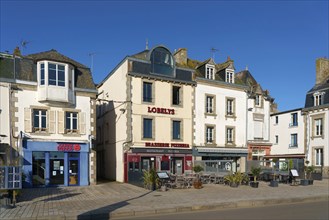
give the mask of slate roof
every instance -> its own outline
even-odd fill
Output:
[[[323,105],[329,105],[329,77],[322,82],[322,83],[314,85],[314,87],[310,90],[307,92],[305,102],[305,108],[315,107],[314,106],[314,98],[313,94],[319,91],[320,92],[324,92],[324,96]],[[321,107],[320,105],[319,107]]]
[[[96,89],[95,85],[93,81],[92,75],[89,68],[82,64],[52,49],[52,50],[29,55],[25,56],[12,58],[3,56],[0,57],[0,78],[18,79],[28,81],[32,81],[36,82],[37,78],[36,65],[38,61],[43,60],[55,61],[65,63],[72,64],[75,68],[75,87],[79,88],[88,89]],[[16,69],[15,74],[13,73]]]

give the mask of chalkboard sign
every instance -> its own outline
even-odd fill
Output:
[[[165,172],[157,172],[158,177],[161,179],[168,179],[169,177],[167,173]]]
[[[296,169],[291,169],[290,171],[292,176],[295,177],[299,177],[299,175]]]

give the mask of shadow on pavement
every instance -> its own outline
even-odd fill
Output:
[[[110,219],[111,213],[116,210],[120,208],[124,207],[130,204],[129,201],[131,201],[135,199],[141,198],[153,192],[154,191],[150,191],[148,192],[143,194],[139,196],[112,204],[106,206],[93,210],[83,213],[77,216],[77,219],[81,219],[79,220],[86,219]]]
[[[53,188],[28,188],[22,189],[22,193],[23,194],[18,197],[18,202],[33,201],[33,200],[46,202],[44,201],[52,201],[61,200],[67,198],[73,197],[82,193],[74,193],[67,190],[63,188],[51,187]]]

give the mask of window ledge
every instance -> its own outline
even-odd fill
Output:
[[[205,116],[211,116],[216,117],[218,115],[215,113],[205,113]]]

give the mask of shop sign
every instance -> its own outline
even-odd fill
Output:
[[[191,154],[192,152],[192,150],[188,149],[175,149],[161,148],[163,149],[157,148],[133,148],[132,151],[132,153],[148,153],[165,154]]]
[[[145,145],[147,147],[166,147],[181,148],[189,148],[189,144],[177,143],[166,143],[150,142],[146,142]]]
[[[175,114],[175,110],[173,109],[162,108],[156,107],[148,107],[148,113],[151,113],[164,114],[174,115]]]
[[[57,150],[60,151],[70,151],[68,152],[75,151],[79,151],[81,150],[81,146],[78,144],[60,144],[57,146]]]

